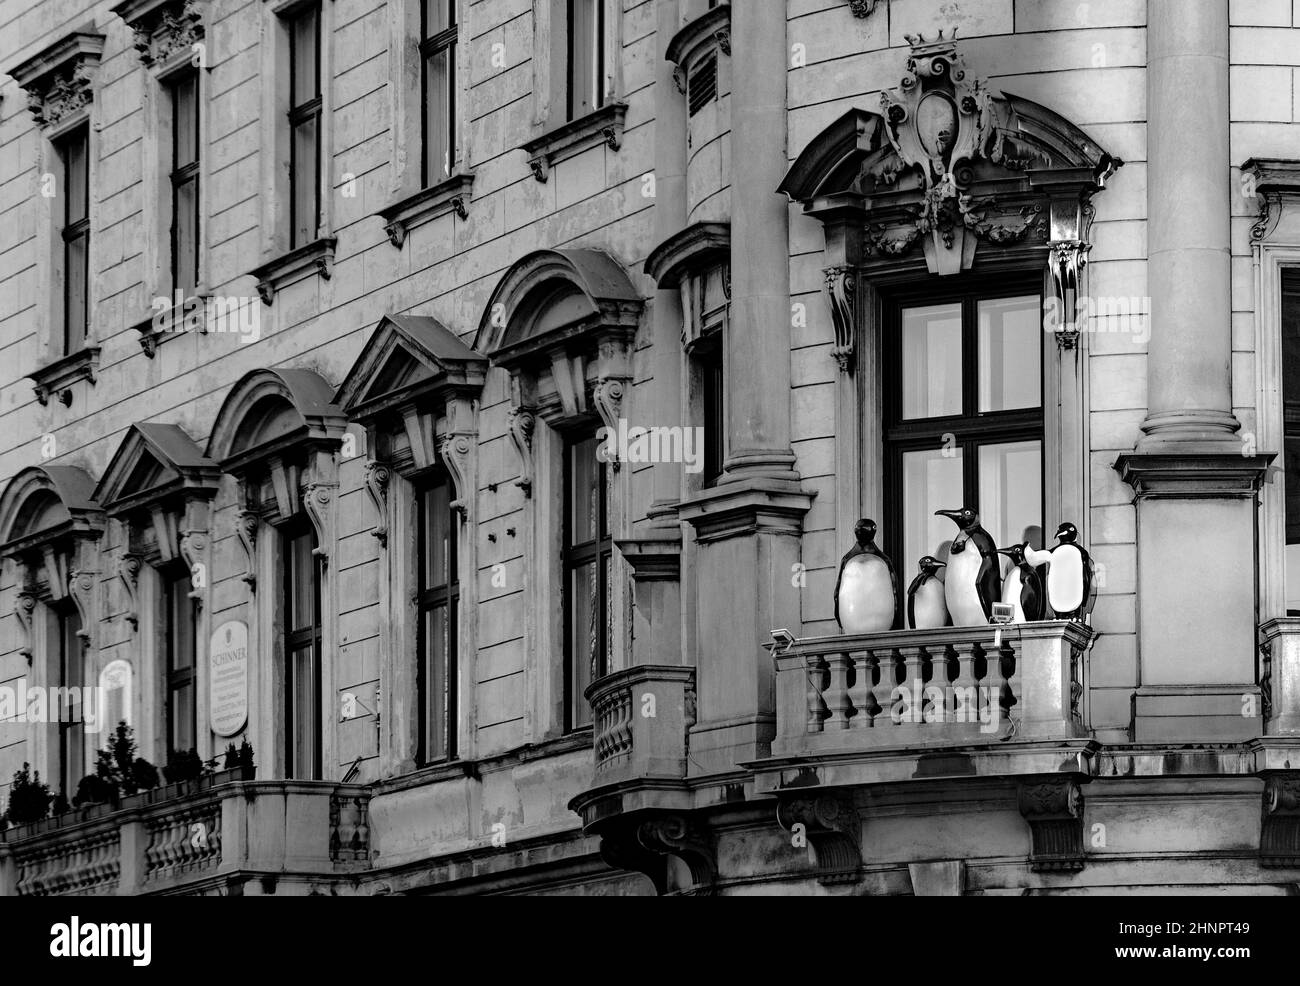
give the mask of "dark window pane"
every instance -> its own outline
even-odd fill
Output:
[[[910,571],[918,559],[928,554],[946,561],[948,544],[957,530],[949,519],[935,515],[935,510],[960,508],[963,497],[963,458],[959,448],[949,450],[937,449],[906,452],[902,457],[903,543],[905,564],[901,567]]]
[[[288,548],[288,562],[291,566],[290,580],[292,587],[290,621],[290,629],[296,631],[315,628],[317,621],[317,609],[316,560],[312,553],[314,545],[314,535],[309,532],[304,532],[290,538]]]
[[[319,712],[316,651],[313,643],[294,649],[290,656],[291,737],[291,760],[292,776],[301,779],[316,779],[319,775]]]
[[[193,178],[176,186],[173,204],[174,240],[174,250],[173,265],[175,286],[186,292],[192,291],[197,285],[198,239],[198,178],[196,174]]]
[[[702,356],[701,364],[704,441],[703,458],[704,465],[703,478],[705,485],[713,485],[723,472],[725,428],[725,399],[722,349],[720,343],[716,348]]]
[[[568,0],[568,119],[576,119],[603,106],[604,71],[603,56],[604,0]]]
[[[318,48],[318,10],[314,5],[294,16],[291,25],[291,106],[297,107],[319,95]]]
[[[189,73],[172,86],[173,106],[173,130],[174,150],[173,171],[184,165],[197,162],[199,157],[198,75]]]
[[[292,140],[291,196],[292,200],[292,246],[296,247],[304,245],[315,239],[319,219],[318,215],[319,133],[317,116],[311,116],[294,126]]]
[[[1293,610],[1300,611],[1300,269],[1293,268],[1282,271],[1281,316],[1283,379],[1284,439],[1283,455],[1284,485],[1286,502],[1285,593],[1288,613]]]
[[[88,267],[89,231],[67,241],[65,245],[65,317],[64,354],[71,354],[81,349],[86,338],[88,311]]]
[[[449,177],[454,163],[454,95],[455,79],[454,56],[455,46],[435,51],[425,61],[425,185],[432,185]]]
[[[448,485],[444,481],[424,490],[421,498],[424,511],[424,545],[424,588],[444,587],[455,578],[451,563],[451,531],[450,494]]]
[[[901,336],[902,368],[902,418],[922,418],[961,414],[963,405],[962,370],[962,317],[960,303],[945,304],[903,309],[902,315]]]
[[[88,217],[88,171],[89,167],[88,136],[86,130],[80,130],[63,141],[63,159],[65,174],[65,224],[70,225]]]
[[[431,38],[456,23],[455,0],[424,0],[423,4],[424,30],[424,37]]]
[[[444,758],[448,752],[449,699],[448,682],[449,627],[447,618],[448,610],[445,605],[438,605],[426,613],[424,630],[426,662],[424,670],[425,688],[426,744],[425,761]]]
[[[591,684],[596,668],[602,632],[599,623],[603,608],[598,598],[599,592],[598,568],[594,562],[574,569],[570,579],[571,602],[571,710],[572,726],[577,727],[590,723],[590,708],[584,696],[585,689]]]
[[[1038,407],[1041,403],[1041,317],[1038,295],[983,300],[978,301],[978,410],[982,412]]]
[[[1042,531],[1042,465],[1041,442],[1033,440],[984,445],[978,449],[979,509],[981,524],[1000,546],[1037,541],[1036,547],[1041,547]]]
[[[191,681],[176,687],[173,692],[172,701],[173,716],[170,735],[171,749],[182,751],[196,748],[195,709],[195,690]]]
[[[574,545],[593,541],[600,535],[602,526],[603,476],[603,465],[596,456],[600,443],[595,436],[570,446],[570,472],[571,512],[569,520],[569,544]]]

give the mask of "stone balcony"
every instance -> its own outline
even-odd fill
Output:
[[[242,781],[231,771],[193,782],[156,789],[124,799],[118,809],[100,806],[5,831],[0,846],[0,896],[180,894],[215,895],[310,893],[369,865],[368,791],[364,786],[312,781]]]

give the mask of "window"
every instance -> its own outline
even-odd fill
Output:
[[[957,531],[950,519],[934,515],[936,510],[972,507],[999,546],[1027,541],[1041,548],[1043,510],[1041,328],[1041,298],[1036,277],[1033,282],[1008,283],[1002,290],[974,292],[931,287],[923,293],[896,296],[887,306],[885,397],[886,536],[887,549],[902,571],[911,571],[919,557],[930,554],[943,560]]]
[[[455,164],[456,92],[455,50],[458,30],[455,0],[422,0],[422,17],[420,50],[422,70],[423,126],[424,131],[422,176],[424,186],[431,186],[451,176]]]
[[[451,506],[451,489],[445,473],[417,488],[418,548],[418,605],[417,652],[419,656],[418,685],[420,708],[419,760],[424,763],[454,758],[457,722],[456,664],[459,587],[457,572],[456,518]]]
[[[725,399],[722,340],[719,333],[706,343],[702,342],[696,351],[700,375],[704,446],[703,451],[703,484],[707,487],[714,486],[723,472],[725,429]]]
[[[294,14],[289,23],[290,84],[289,115],[290,130],[290,210],[291,248],[301,247],[315,240],[320,220],[320,180],[322,96],[320,82],[320,38],[319,7],[313,4]]]
[[[590,724],[590,710],[583,693],[592,682],[607,673],[612,627],[610,604],[611,541],[607,505],[607,466],[598,455],[601,442],[595,436],[566,439],[564,469],[565,473],[563,563],[565,590],[565,624],[567,727],[571,730]]]
[[[59,141],[59,150],[64,172],[64,210],[61,233],[63,245],[64,305],[63,355],[69,355],[82,349],[87,336],[89,276],[88,264],[90,236],[89,205],[89,132],[87,127],[81,127]]]
[[[687,84],[688,96],[688,114],[693,117],[705,106],[716,98],[718,89],[718,67],[716,53],[711,53],[705,57],[690,71]]]
[[[168,83],[172,112],[172,154],[170,178],[171,196],[171,271],[173,288],[187,294],[195,290],[199,276],[199,86],[197,73],[189,72]]]
[[[1285,514],[1286,522],[1285,575],[1287,616],[1300,615],[1300,268],[1287,268],[1282,270],[1281,301],[1281,317],[1283,377],[1283,424],[1286,503]]]
[[[314,532],[304,522],[296,522],[282,531],[284,586],[284,619],[286,772],[288,777],[298,779],[320,779],[322,775],[321,722],[321,664],[320,571]]]
[[[568,0],[567,5],[567,112],[569,120],[575,120],[600,108],[604,103],[604,79],[605,71],[604,48],[605,20],[604,0]]]
[[[57,741],[58,773],[61,789],[70,802],[83,775],[83,734],[82,711],[79,697],[82,684],[82,652],[81,641],[76,632],[77,617],[74,610],[61,607],[51,610],[50,635],[56,652],[51,670],[56,677],[56,687],[66,690],[57,693],[65,698],[52,700],[48,710],[50,715],[57,715]],[[70,699],[70,689],[77,689],[78,699]]]
[[[183,569],[163,574],[163,593],[165,628],[165,704],[167,753],[181,752],[197,748],[195,663],[196,643],[195,632],[196,622],[195,601],[189,597],[189,573]]]

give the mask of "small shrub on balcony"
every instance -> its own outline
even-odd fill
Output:
[[[157,768],[146,760],[137,756],[137,748],[132,729],[125,721],[120,721],[108,745],[97,753],[95,773],[82,778],[73,801],[73,806],[80,807],[93,804],[119,803],[120,799],[157,786],[159,780]]]
[[[197,780],[204,774],[204,764],[195,749],[181,751],[173,751],[169,754],[167,763],[163,770],[164,778],[168,784],[173,784]]]
[[[245,778],[252,778],[254,770],[253,748],[245,738],[237,749],[233,743],[229,743],[224,755],[223,770],[239,770]]]
[[[41,782],[39,772],[30,773],[30,764],[24,762],[22,769],[14,773],[7,810],[4,817],[9,825],[23,825],[42,820],[48,816],[52,798],[48,785]]]

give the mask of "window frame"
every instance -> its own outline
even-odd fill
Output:
[[[322,46],[322,4],[316,0],[295,7],[284,15],[288,49],[287,103],[289,166],[287,187],[288,201],[288,249],[293,250],[317,241],[322,223],[322,165],[324,101]],[[299,49],[298,26],[309,15],[314,21],[311,56],[313,61],[314,94],[300,102],[295,102],[298,62],[302,55]],[[302,163],[298,159],[298,132],[308,123],[314,127],[312,161],[307,175],[300,174]],[[299,235],[299,197],[304,179],[310,182],[314,217],[301,239]]]
[[[201,165],[203,156],[201,74],[196,70],[185,70],[168,76],[161,80],[169,101],[171,130],[171,146],[168,173],[171,200],[169,265],[173,291],[196,292],[201,282],[201,189]],[[180,236],[181,192],[187,186],[193,186],[192,234],[192,277],[182,282],[180,267]],[[181,89],[190,86],[193,100],[191,126],[195,144],[193,159],[180,164],[181,105]]]
[[[78,615],[71,605],[50,605],[49,612],[55,653],[51,655],[49,666],[57,688],[81,688],[84,684],[84,656],[80,639],[76,631]],[[70,802],[75,794],[80,779],[85,773],[84,726],[80,702],[76,719],[61,713],[69,709],[66,700],[58,712],[51,703],[47,711],[51,715],[58,715],[54,756],[62,792]]]
[[[456,760],[458,753],[459,711],[459,616],[460,598],[458,516],[452,505],[455,491],[449,475],[443,470],[435,470],[411,483],[416,519],[416,590],[414,595],[416,616],[416,679],[418,702],[416,762],[421,766]],[[426,634],[426,616],[440,606],[446,610],[446,629],[443,656],[446,665],[443,669],[444,693],[441,728],[443,749],[439,755],[430,756],[431,720],[429,709],[430,656]],[[429,550],[428,510],[424,499],[440,488],[446,491],[447,500],[444,560],[446,582],[431,586],[426,584],[427,570],[425,563]]]
[[[459,90],[457,50],[461,25],[457,0],[419,0],[420,38],[418,46],[420,61],[420,144],[421,154],[420,167],[421,187],[428,188],[450,179],[457,173],[459,116],[458,112]],[[432,135],[429,125],[430,103],[431,61],[444,53],[447,57],[446,77],[448,82],[447,104],[445,108],[446,166],[435,174],[430,158]],[[433,2],[444,3],[449,23],[433,34],[429,34],[428,7]]]
[[[578,120],[602,108],[609,99],[606,89],[607,60],[606,43],[608,11],[605,0],[565,0],[565,80],[564,103],[566,121]],[[591,46],[579,46],[577,16],[580,5],[588,8],[587,13],[593,15],[594,24],[585,25],[593,35]],[[581,93],[585,97],[589,97],[590,103],[578,100],[578,76],[580,69],[593,77],[587,81],[594,84],[594,89]],[[591,59],[579,65],[576,55],[585,49]]]
[[[323,583],[320,558],[315,553],[318,543],[316,532],[306,518],[298,517],[277,528],[279,547],[279,581],[282,624],[280,628],[285,719],[283,732],[285,779],[323,780],[325,719],[322,704],[323,673],[322,664],[322,601]],[[298,718],[295,714],[297,677],[296,654],[305,644],[312,647],[311,661],[312,689],[315,699],[311,706],[314,741],[311,764],[307,770],[311,777],[300,776],[298,760],[300,752],[296,741]],[[313,584],[314,611],[312,625],[301,628],[293,627],[293,599],[298,576],[294,566],[293,542],[305,537],[311,545],[311,577]]]
[[[610,584],[613,559],[613,542],[610,503],[610,465],[595,452],[600,474],[598,536],[592,540],[574,543],[573,519],[574,495],[573,470],[575,449],[596,437],[593,429],[579,428],[562,432],[562,475],[561,562],[563,612],[564,730],[567,734],[592,726],[591,711],[583,693],[576,689],[574,605],[571,576],[581,568],[595,562],[599,587],[600,619],[596,665],[589,680],[595,682],[610,672],[610,620],[613,601]]]
[[[84,349],[90,336],[91,240],[91,146],[89,121],[85,121],[58,136],[55,142],[57,156],[61,166],[64,194],[59,226],[59,239],[61,244],[62,294],[60,309],[62,328],[59,337],[62,357],[71,355]],[[74,301],[72,294],[72,250],[78,241],[82,247],[80,305],[80,338],[73,345],[72,316]],[[82,184],[83,215],[73,218],[72,211],[74,197],[72,190],[73,163],[72,148],[78,143],[81,147],[85,163],[78,171]]]
[[[171,568],[159,572],[162,593],[163,621],[163,640],[162,683],[164,691],[164,749],[167,754],[198,748],[198,677],[197,673],[198,651],[198,607],[189,592],[189,572],[183,568]],[[182,747],[175,745],[176,706],[177,694],[188,686],[190,691],[191,746]],[[177,604],[189,607],[189,636],[190,662],[188,668],[178,670],[176,664],[179,629],[175,618]]]
[[[1040,339],[1038,407],[984,412],[978,411],[978,302],[1027,295],[1037,296],[1041,313],[1044,293],[1040,270],[981,276],[928,277],[896,285],[881,297],[882,312],[880,461],[883,467],[883,549],[902,571],[910,571],[916,561],[903,556],[904,530],[903,460],[906,453],[944,448],[947,435],[960,439],[949,446],[961,449],[963,472],[963,503],[950,505],[953,510],[968,506],[980,512],[978,448],[1008,442],[1037,440],[1040,448],[1041,492],[1039,527],[1047,524],[1049,471],[1047,385],[1043,369],[1043,352],[1055,343],[1045,332]],[[962,412],[956,415],[903,419],[901,316],[904,308],[944,304],[960,301],[962,314]]]

